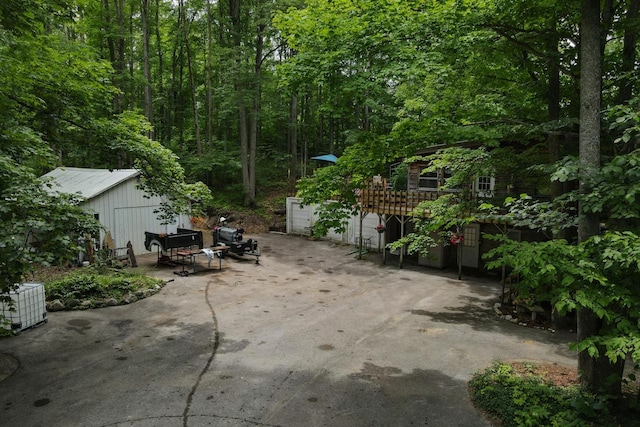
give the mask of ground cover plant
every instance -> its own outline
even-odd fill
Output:
[[[514,363],[496,362],[490,367],[474,374],[469,384],[469,390],[475,406],[484,412],[493,422],[492,424],[504,427],[529,426],[640,426],[640,420],[637,405],[637,397],[633,398],[632,393],[637,393],[637,382],[632,383],[627,390],[629,399],[619,401],[617,405],[612,406],[608,396],[598,395],[586,392],[579,384],[579,380],[575,369],[553,365],[541,365],[523,362]],[[613,412],[610,408],[615,406],[618,410]]]
[[[44,282],[47,303],[58,301],[58,309],[77,309],[92,308],[130,303],[142,297],[146,297],[156,292],[164,286],[165,282],[161,280],[152,278],[138,271],[132,270],[103,270],[92,268],[74,269],[64,276]]]

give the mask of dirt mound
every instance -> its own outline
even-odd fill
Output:
[[[193,228],[201,230],[210,230],[219,224],[219,218],[224,217],[229,227],[238,228],[243,228],[247,235],[263,233],[271,231],[280,231],[284,232],[286,227],[286,196],[280,191],[275,191],[270,194],[264,196],[257,208],[215,208],[209,211],[207,217],[195,218],[192,222]]]

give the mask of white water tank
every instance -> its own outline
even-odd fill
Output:
[[[16,290],[3,294],[4,297],[9,296],[13,302],[13,311],[9,302],[0,302],[0,327],[18,332],[37,326],[47,321],[45,294],[44,285],[39,283],[23,283]]]

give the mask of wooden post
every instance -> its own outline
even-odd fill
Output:
[[[383,249],[382,264],[385,265],[386,265],[386,247],[384,248]],[[387,218],[385,221],[385,228],[387,224]],[[386,240],[385,238],[385,242],[386,244]]]
[[[458,280],[461,280],[462,272],[462,260],[463,242],[461,241],[459,241],[457,245],[458,247]]]
[[[378,231],[378,253],[380,253],[381,247],[381,238],[382,232]],[[379,227],[381,227],[382,223],[382,215],[378,214],[379,220],[378,228]]]
[[[363,220],[363,213],[361,209],[359,212],[359,238],[358,259],[362,259],[362,255],[363,247],[362,248],[363,240],[363,234],[362,230]]]
[[[404,251],[404,247],[403,245],[400,249],[399,268],[402,268],[403,266],[403,259]],[[401,218],[401,238],[405,237],[404,236],[404,231],[405,219],[403,215]]]
[[[95,260],[95,248],[94,248],[91,234],[86,234],[85,237],[85,246],[88,259],[91,264],[94,264]]]
[[[137,262],[132,245],[130,241],[129,240],[126,246],[127,246],[127,252],[130,262],[130,266],[133,267],[137,267]]]

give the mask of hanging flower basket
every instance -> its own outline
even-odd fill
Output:
[[[456,234],[458,233],[453,233],[450,238],[450,240],[451,244],[456,245],[463,242],[464,240],[464,236],[460,235]]]
[[[386,226],[385,228],[384,224],[380,224],[375,227],[376,231],[380,234],[384,233],[386,230]]]

